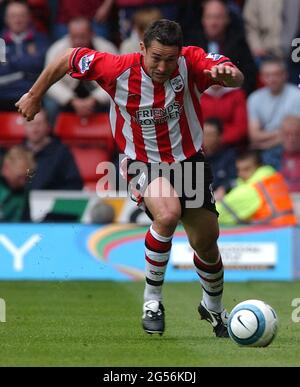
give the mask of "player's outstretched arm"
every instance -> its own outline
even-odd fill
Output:
[[[214,66],[209,70],[208,69],[204,70],[204,74],[205,74],[213,80],[217,82],[221,82],[225,85],[223,86],[232,87],[238,87],[242,86],[244,79],[244,77],[242,73],[238,68],[226,65],[227,64],[221,64]]]
[[[50,63],[42,72],[39,77],[28,92],[22,96],[19,100],[15,105],[20,113],[29,121],[33,120],[35,115],[38,113],[41,107],[41,103],[43,96],[50,87],[53,84],[63,77],[69,69],[69,62],[71,54],[74,49],[68,49],[65,54],[54,62]]]

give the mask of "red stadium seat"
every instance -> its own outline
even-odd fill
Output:
[[[84,182],[84,188],[91,190],[95,190],[96,184],[97,182],[103,175],[96,173],[97,165],[101,162],[107,161],[111,161],[110,157],[110,153],[106,150],[93,146],[70,146],[70,150],[74,157],[82,178]]]
[[[15,112],[0,112],[0,146],[8,147],[19,143],[23,140],[25,136],[24,121],[22,117],[19,113]]]
[[[87,118],[83,118],[74,113],[60,113],[56,121],[54,132],[62,141],[70,145],[91,144],[102,146],[112,152],[114,148],[114,141],[111,132],[108,113],[96,113]]]

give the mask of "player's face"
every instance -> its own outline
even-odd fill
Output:
[[[163,83],[167,81],[175,70],[177,66],[177,62],[180,52],[179,48],[176,46],[166,46],[154,40],[148,48],[146,49],[143,43],[141,43],[141,51],[144,57],[144,64],[147,72],[150,76],[152,80],[159,83]]]

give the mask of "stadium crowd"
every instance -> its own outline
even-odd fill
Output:
[[[99,121],[99,138],[81,139],[75,134],[73,139],[65,140],[59,136],[58,123],[65,125],[65,130],[75,123],[84,130],[89,127],[94,118],[108,116],[109,98],[105,91],[95,82],[83,82],[66,76],[50,88],[44,100],[43,109],[31,123],[20,122],[21,118],[16,111],[15,104],[24,93],[28,91],[46,64],[52,61],[69,47],[87,47],[100,51],[125,54],[139,50],[139,43],[147,26],[153,21],[163,17],[179,22],[183,30],[185,45],[201,46],[206,52],[228,56],[246,77],[242,88],[224,88],[220,86],[212,86],[200,97],[203,111],[204,150],[213,170],[215,181],[215,197],[221,204],[236,186],[238,175],[236,167],[245,151],[254,150],[259,151],[262,164],[270,166],[272,173],[279,173],[284,177],[290,193],[300,192],[300,58],[293,56],[293,41],[300,36],[300,2],[296,0],[96,0],[42,0],[12,1],[0,0],[0,37],[6,42],[6,61],[0,64],[0,154],[1,162],[0,209],[19,206],[19,210],[0,211],[0,221],[28,220],[28,211],[24,203],[24,195],[33,189],[64,190],[77,190],[94,187],[98,179],[94,164],[89,164],[94,151],[99,161],[114,161],[118,151],[113,149],[112,140],[102,139],[101,134],[103,120]],[[7,177],[8,170],[15,169],[9,173],[18,175],[22,182],[14,186]],[[86,172],[90,165],[94,176],[94,185],[87,184]],[[12,166],[9,162],[12,158],[18,160]],[[14,147],[21,143],[24,151]],[[30,171],[25,165],[30,164],[34,171]],[[28,172],[26,182],[24,179],[24,170]]]

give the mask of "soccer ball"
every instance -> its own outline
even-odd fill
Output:
[[[228,331],[230,336],[233,341],[242,346],[265,347],[269,345],[273,340],[275,338],[278,327],[278,318],[275,312],[271,306],[260,300],[247,300],[236,305],[229,315],[228,326]]]

